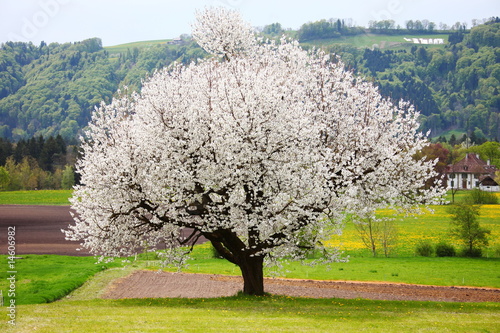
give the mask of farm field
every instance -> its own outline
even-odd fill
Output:
[[[19,303],[16,310],[16,327],[12,328],[5,320],[0,321],[0,332],[53,332],[55,327],[61,332],[159,332],[163,331],[206,332],[307,332],[328,331],[358,332],[362,330],[373,332],[419,331],[442,332],[494,332],[500,330],[500,303],[461,303],[327,299],[313,299],[278,296],[255,297],[239,296],[209,299],[140,299],[104,300],[99,298],[108,283],[137,269],[159,269],[159,263],[153,253],[145,253],[124,267],[118,262],[106,265],[111,269],[96,265],[93,257],[37,256],[32,254],[17,262],[19,274],[17,287]],[[390,258],[381,257],[373,258],[368,250],[364,249],[354,227],[347,225],[341,238],[331,240],[331,245],[340,245],[350,262],[332,264],[329,268],[322,266],[309,267],[294,263],[284,263],[284,269],[277,275],[290,278],[334,280],[381,281],[450,286],[471,286],[500,288],[500,258],[496,257],[500,227],[500,205],[486,205],[481,207],[481,225],[491,229],[490,244],[483,258],[451,258],[419,257],[414,254],[415,243],[423,239],[436,243],[441,240],[449,240],[448,234],[449,219],[444,206],[433,206],[434,214],[426,213],[417,217],[406,217],[396,221],[399,237]],[[186,272],[235,275],[239,275],[238,267],[224,260],[215,259],[210,245],[204,244],[196,247]],[[41,196],[46,198],[41,200],[33,193],[8,193],[3,202],[12,204],[21,197],[28,204],[47,202],[52,205],[50,191]],[[0,288],[5,296],[8,286],[1,270]],[[71,194],[70,190],[66,193],[56,193],[63,205]],[[0,256],[0,263],[4,268],[7,264],[7,256]],[[77,280],[73,272],[80,272]],[[460,193],[455,199],[462,199]],[[34,304],[55,301],[48,304]]]
[[[344,36],[339,38],[318,40],[304,42],[302,44],[307,45],[326,46],[338,44],[347,44],[361,49],[368,48],[393,49],[391,50],[410,49],[413,45],[418,46],[422,44],[414,44],[405,40],[404,38],[413,39],[411,38],[426,39],[443,39],[444,44],[426,44],[425,46],[429,48],[443,48],[448,41],[448,34],[414,35],[396,35],[374,34],[368,33],[370,34],[365,34],[353,36]]]

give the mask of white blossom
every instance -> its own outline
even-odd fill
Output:
[[[428,202],[442,193],[438,188],[423,189],[424,181],[433,176],[433,162],[415,161],[411,157],[428,142],[418,130],[418,113],[408,104],[395,105],[381,97],[376,88],[345,70],[342,62],[317,50],[306,53],[295,41],[259,42],[237,14],[222,9],[209,9],[199,14],[193,35],[208,52],[225,57],[209,58],[187,66],[177,65],[159,71],[144,85],[140,94],[117,99],[95,111],[82,147],[84,154],[78,164],[82,185],[76,187],[72,200],[76,224],[65,231],[68,239],[83,241],[82,245],[98,255],[117,256],[133,253],[147,242],[153,246],[163,241],[163,247],[174,248],[183,228],[192,228],[210,240],[223,256],[241,267],[246,285],[248,277],[244,267],[250,259],[278,258],[300,253],[304,246],[315,246],[338,231],[346,214],[370,215],[378,208],[388,206],[406,208]],[[175,256],[185,252],[169,251]]]

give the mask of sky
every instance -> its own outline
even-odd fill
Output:
[[[60,43],[73,42],[95,37],[101,37],[104,47],[138,41],[166,39],[174,38],[184,34],[190,34],[196,11],[209,6],[221,6],[237,10],[252,26],[259,27],[278,22],[285,28],[298,29],[302,24],[323,19],[338,18],[351,21],[354,25],[367,26],[369,21],[392,20],[403,27],[408,20],[422,20],[426,19],[439,25],[440,22],[451,25],[458,21],[467,23],[470,28],[472,24],[472,18],[480,20],[494,16],[500,16],[500,0],[494,0],[306,0],[71,0],[0,0],[0,42],[13,41],[32,42],[38,46],[42,40],[47,43],[56,42]]]

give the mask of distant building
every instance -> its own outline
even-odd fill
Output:
[[[408,38],[404,37],[404,40],[407,42],[411,42],[415,44],[444,44],[444,39],[440,38],[434,38],[436,39],[429,38],[431,39],[421,38]]]
[[[489,160],[486,162],[479,158],[479,155],[468,153],[465,158],[452,165],[448,165],[446,171],[447,185],[448,189],[473,189],[478,188],[482,190],[493,191],[500,191],[499,184],[494,180],[497,169],[496,167],[490,164]]]
[[[184,43],[183,39],[179,37],[180,38],[174,38],[170,41],[167,42],[167,44],[172,45],[180,45],[184,44]]]

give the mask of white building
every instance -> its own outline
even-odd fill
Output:
[[[500,191],[499,184],[494,180],[497,168],[489,163],[489,161],[484,161],[479,158],[479,155],[468,153],[465,158],[452,165],[448,165],[446,172],[447,184],[447,189],[471,189],[478,188],[482,190],[493,191]]]

